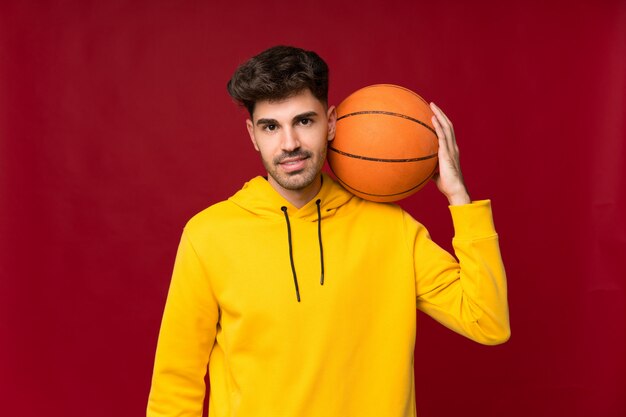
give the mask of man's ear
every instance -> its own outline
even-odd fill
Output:
[[[259,151],[254,134],[254,126],[252,120],[248,119],[246,121],[246,126],[251,140],[256,151]]]
[[[337,114],[335,106],[330,106],[330,107],[327,112],[328,126],[328,130],[327,139],[329,142],[333,140],[335,136],[336,127],[337,115]]]

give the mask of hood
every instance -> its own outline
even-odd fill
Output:
[[[337,209],[351,200],[354,196],[326,174],[322,172],[322,186],[318,194],[305,205],[299,209],[294,206],[281,196],[264,177],[258,176],[247,182],[236,194],[228,199],[240,207],[258,216],[265,217],[284,216],[282,207],[286,207],[290,217],[294,217],[310,221],[318,221],[318,214],[316,201],[321,200],[321,219],[334,215]]]

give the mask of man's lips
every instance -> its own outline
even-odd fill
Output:
[[[280,161],[279,164],[285,171],[290,172],[298,171],[304,169],[306,162],[306,160],[310,157],[306,156],[295,157],[285,158]]]

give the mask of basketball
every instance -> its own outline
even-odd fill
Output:
[[[328,149],[328,163],[334,175],[345,188],[361,198],[379,202],[390,202],[402,199],[416,192],[423,187],[436,171],[438,160],[438,139],[431,119],[434,114],[426,101],[412,91],[397,85],[381,84],[366,87],[356,91],[345,99],[337,108],[336,134]]]

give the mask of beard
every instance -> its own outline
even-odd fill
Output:
[[[309,151],[299,149],[291,152],[285,152],[271,160],[267,160],[266,158],[262,158],[263,164],[268,173],[278,185],[285,189],[293,191],[301,190],[307,187],[313,183],[322,169],[326,156],[326,146],[319,154],[315,154]],[[281,162],[289,158],[299,158],[305,160],[305,166],[303,169],[291,172],[284,172],[281,168]]]

